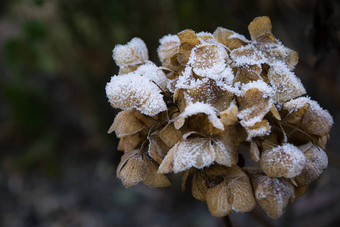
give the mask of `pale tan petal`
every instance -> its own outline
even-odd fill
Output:
[[[291,178],[299,175],[302,171],[306,163],[306,159],[304,155],[300,150],[300,149],[293,145],[288,143],[281,146],[279,146],[270,150],[266,150],[262,152],[260,164],[264,172],[270,177],[282,177]]]
[[[213,216],[220,217],[226,216],[232,212],[232,205],[230,202],[230,198],[229,196],[230,194],[228,190],[228,186],[226,181],[221,182],[223,183],[217,185],[217,186],[210,188],[207,190],[206,199],[207,204],[210,212]]]
[[[165,157],[159,168],[159,173],[167,173],[172,171],[176,173],[183,171],[192,167],[201,168],[211,165],[215,159],[215,154],[213,149],[211,143],[210,139],[206,138],[195,138],[193,139],[183,140],[175,145],[170,149],[168,153]]]
[[[244,37],[244,36],[237,33],[233,31],[221,27],[217,28],[213,34],[214,37],[218,42],[223,44],[231,50],[247,45],[247,44],[251,42]]]
[[[144,158],[145,166],[145,174],[143,180],[143,182],[147,185],[151,187],[167,187],[171,185],[171,184],[167,177],[163,174],[161,174],[157,173],[157,172],[159,165],[159,164],[154,161],[146,155],[144,155],[143,160]]]
[[[139,151],[134,151],[130,152],[123,155],[121,159],[121,162],[117,168],[117,175],[118,177],[122,182],[125,187],[129,187],[137,184],[142,181],[145,175],[145,165],[143,159]]]
[[[177,58],[178,58],[179,63],[180,63],[183,65],[187,63],[189,59],[192,49],[197,45],[201,43],[195,32],[189,29],[188,29],[178,33],[178,37],[180,40],[179,53]]]
[[[196,172],[193,177],[191,191],[194,198],[201,201],[206,201],[206,195],[208,188],[207,183],[200,171],[196,171]]]

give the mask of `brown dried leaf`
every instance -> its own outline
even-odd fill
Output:
[[[179,52],[178,57],[178,62],[184,65],[188,62],[191,52],[192,48],[201,43],[195,32],[189,29],[188,29],[178,33],[178,37],[180,40]]]

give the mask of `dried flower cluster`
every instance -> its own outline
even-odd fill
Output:
[[[118,76],[113,76],[106,87],[107,96],[112,106],[124,110],[116,116],[109,132],[114,131],[120,139],[118,150],[125,152],[117,169],[117,175],[127,188],[142,181],[151,187],[162,187],[169,186],[170,182],[165,174],[172,172],[177,173],[183,172],[183,189],[189,174],[193,175],[191,187],[193,196],[197,199],[206,202],[213,216],[225,216],[233,211],[249,213],[258,203],[270,217],[277,218],[282,215],[288,203],[303,195],[311,182],[318,178],[328,164],[325,148],[333,122],[332,118],[328,112],[320,107],[318,103],[305,96],[306,90],[293,71],[299,57],[296,52],[284,46],[273,36],[271,23],[269,17],[257,17],[248,25],[251,41],[236,32],[223,28],[217,28],[213,34],[205,32],[196,33],[191,30],[186,30],[174,35],[168,35],[160,39],[158,53],[162,66],[158,67],[148,59],[148,52],[145,44],[140,38],[135,38],[125,45],[117,45],[113,51],[113,57],[120,70]],[[245,166],[239,161],[239,144],[248,145],[249,155],[256,163],[253,167]]]

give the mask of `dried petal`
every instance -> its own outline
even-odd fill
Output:
[[[145,169],[145,174],[143,178],[143,182],[147,185],[151,187],[167,187],[171,185],[171,184],[167,177],[163,174],[161,174],[157,173],[158,167],[160,166],[156,162],[151,159],[146,155],[144,155]]]
[[[252,210],[256,205],[256,202],[253,193],[250,181],[248,176],[243,172],[241,168],[236,165],[233,166],[227,169],[226,180],[224,180],[228,182],[228,190],[230,201],[232,205],[232,209],[235,211],[240,212],[248,212]]]
[[[179,49],[180,41],[177,35],[166,35],[159,40],[160,44],[160,45],[158,48],[158,54],[159,58],[162,63],[163,66],[167,67],[169,66],[171,61],[171,57],[178,53]]]
[[[283,178],[271,178],[262,173],[261,170],[256,169],[252,168],[245,168],[246,171],[250,176],[251,181],[253,186],[255,197],[268,216],[275,219],[280,217],[284,212],[287,205],[290,200],[294,199],[294,188],[289,182],[289,181]]]
[[[185,65],[189,60],[190,55],[193,48],[201,43],[195,32],[189,29],[188,29],[178,33],[178,37],[180,40],[179,52],[178,57],[178,61],[183,65]]]
[[[199,171],[196,171],[196,172],[193,177],[191,190],[192,192],[193,197],[198,200],[202,201],[206,201],[206,195],[208,188],[206,181],[202,175],[203,174]]]
[[[258,147],[255,141],[253,139],[250,143],[250,154],[252,159],[256,162],[258,162],[260,159],[260,152]]]
[[[143,113],[147,115],[152,116],[157,114],[167,109],[160,90],[157,85],[152,82],[148,79],[132,73],[133,74],[127,74],[120,76],[116,76],[112,77],[110,82],[106,86],[106,93],[109,100],[111,104],[114,108],[118,108],[125,109],[135,108],[139,110]]]
[[[169,151],[170,147],[166,145],[166,143],[160,138],[159,131],[157,131],[148,136],[149,143],[148,154],[157,162],[160,164],[163,160],[168,151]]]
[[[227,47],[231,50],[247,45],[250,42],[244,36],[237,33],[233,31],[220,27],[218,28],[217,28],[213,34],[215,39],[220,43],[224,44]]]
[[[183,113],[182,113],[175,119],[174,124],[175,128],[177,129],[181,128],[184,124],[185,120],[185,118],[196,115],[202,113],[207,116],[212,126],[223,131],[224,127],[221,121],[217,116],[215,112],[213,107],[211,105],[198,102],[196,102],[186,107]],[[201,122],[197,122],[201,125],[202,127]]]
[[[272,29],[272,25],[269,17],[265,16],[261,17],[257,17],[249,24],[248,29],[251,36],[251,39],[254,41],[258,39],[258,38],[267,34],[271,34]]]
[[[297,97],[306,94],[306,91],[301,82],[295,75],[294,73],[290,71],[286,65],[282,64],[276,64],[269,69],[268,76],[270,83],[276,92],[273,98],[275,102],[282,103],[286,101]]]
[[[192,167],[201,168],[211,165],[215,159],[215,153],[211,144],[210,139],[204,138],[193,138],[195,139],[190,139],[182,141],[178,143],[171,148],[168,153],[165,157],[159,168],[159,173],[167,173],[172,171],[176,173],[183,171]]]
[[[215,74],[219,74],[224,70],[226,66],[225,61],[226,58],[228,58],[228,54],[224,48],[218,45],[210,44],[202,44],[193,48],[189,59],[188,63],[192,68],[193,66],[193,71],[198,75],[204,77],[210,77],[210,76]]]
[[[178,130],[176,130],[173,124],[168,124],[159,132],[159,136],[168,147],[171,147],[181,140],[182,136],[182,133]]]
[[[125,187],[129,187],[137,184],[142,181],[145,175],[145,167],[144,162],[140,153],[136,150],[126,153],[122,156],[121,161],[118,167],[117,168],[117,175],[119,179],[121,179],[122,182]]]
[[[265,82],[261,81],[255,81],[244,85],[242,88],[242,93],[240,97],[238,97],[239,109],[238,118],[241,119],[241,125],[245,127],[253,126],[256,122],[261,122],[263,118],[268,112],[272,106],[272,101],[271,97],[273,94],[272,88],[268,86]]]
[[[300,186],[308,185],[309,184],[315,180],[322,174],[323,170],[327,168],[328,164],[328,160],[326,152],[320,148],[316,146],[311,143],[308,143],[308,144],[300,146],[299,147],[300,150],[303,151],[307,161],[306,162],[304,169],[303,169],[301,174],[296,177],[295,179],[299,185]]]
[[[124,136],[134,134],[140,131],[141,131],[144,126],[143,122],[140,121],[136,116],[137,114],[141,115],[140,112],[134,109],[129,109],[131,110],[122,111],[116,116],[112,125],[109,130],[109,133],[113,131],[115,131],[118,138],[120,138]]]
[[[238,108],[235,100],[233,100],[228,108],[229,109],[227,109],[220,113],[220,119],[224,126],[225,127],[232,125],[234,125],[238,123],[238,118],[237,116],[238,112]]]
[[[125,136],[123,136],[120,140],[118,146],[118,150],[125,151],[123,152],[128,152],[132,151],[138,147],[145,138],[143,138],[143,136],[139,133],[134,134]]]
[[[208,189],[206,195],[206,201],[210,212],[213,216],[220,217],[226,216],[232,212],[232,205],[230,202],[228,187],[227,183],[228,182],[224,181],[222,183],[214,187]]]
[[[129,42],[125,45],[116,45],[113,51],[113,58],[118,66],[133,65],[141,64],[142,63],[148,60],[148,51],[144,41],[139,38],[135,37],[137,38],[134,38]]]
[[[282,177],[291,178],[299,175],[302,171],[306,163],[306,159],[302,152],[295,146],[289,143],[279,146],[270,150],[265,150],[262,154],[260,163],[261,167],[266,174],[270,177]]]

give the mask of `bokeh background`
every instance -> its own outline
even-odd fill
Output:
[[[220,25],[250,37],[246,28],[255,16],[269,15],[272,20],[274,35],[287,46],[299,52],[300,59],[296,71],[311,97],[316,100],[334,116],[335,123],[328,146],[329,166],[320,179],[311,185],[307,194],[289,206],[284,216],[277,220],[270,220],[258,206],[251,214],[234,213],[230,216],[233,226],[340,226],[340,139],[340,2],[335,0],[132,0],[0,0],[0,221],[0,226],[8,227],[35,226],[187,226],[223,226],[223,220],[210,215],[205,204],[194,199],[188,190],[183,193],[180,189],[180,176],[170,176],[173,184],[170,188],[160,189],[151,188],[141,185],[126,189],[115,176],[115,169],[122,153],[116,151],[117,141],[114,134],[108,136],[106,132],[118,111],[111,108],[105,94],[105,84],[118,70],[112,59],[112,50],[116,44],[124,44],[134,37],[141,37],[148,45],[150,59],[159,64],[156,51],[161,37],[168,34],[175,34],[187,28],[195,30],[212,32]]]

